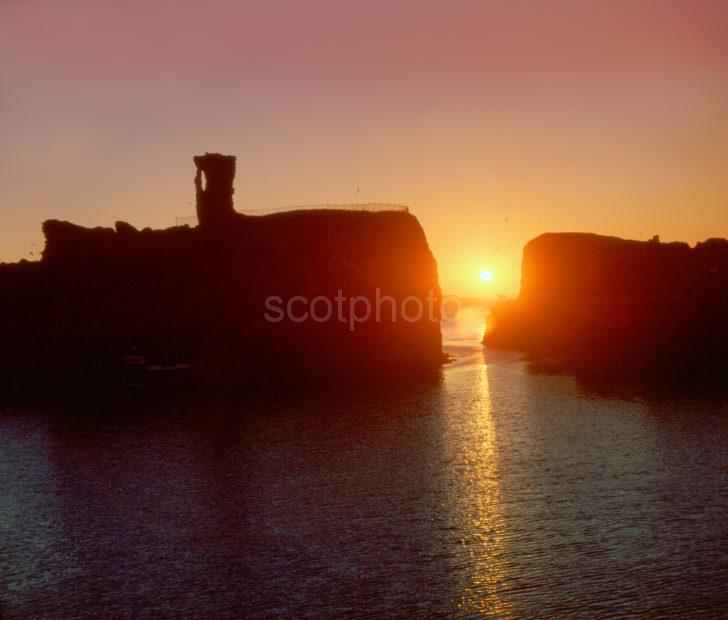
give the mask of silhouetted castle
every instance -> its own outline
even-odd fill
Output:
[[[42,261],[0,265],[0,294],[4,302],[0,309],[0,388],[6,392],[21,386],[73,386],[76,390],[115,379],[125,369],[123,361],[161,368],[187,368],[196,383],[247,386],[258,380],[290,382],[417,372],[437,368],[443,359],[439,323],[424,319],[416,322],[366,321],[350,332],[349,325],[336,320],[296,322],[286,319],[273,324],[264,318],[266,298],[361,296],[373,299],[377,291],[400,300],[410,295],[424,300],[430,290],[440,295],[435,262],[418,221],[408,213],[323,210],[283,212],[264,216],[247,216],[234,212],[232,199],[236,157],[210,153],[195,157],[198,228],[139,229],[120,221],[114,228],[86,228],[53,219],[42,224],[46,240]]]
[[[197,170],[195,179],[197,214],[199,225],[204,226],[225,225],[235,213],[233,205],[234,181],[236,166],[236,157],[207,153],[202,156],[193,157]]]

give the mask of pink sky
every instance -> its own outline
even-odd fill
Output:
[[[0,205],[6,218],[0,233],[0,259],[30,258],[31,244],[41,242],[40,222],[47,218],[68,219],[87,226],[110,225],[119,218],[140,226],[164,227],[193,211],[192,154],[216,150],[239,155],[236,208],[265,208],[298,203],[378,201],[409,203],[427,231],[445,290],[470,296],[517,292],[520,249],[528,239],[546,230],[586,230],[629,237],[696,240],[728,233],[728,2],[702,0],[608,1],[366,1],[137,2],[0,0]],[[494,271],[493,283],[482,284],[477,276],[481,268]]]

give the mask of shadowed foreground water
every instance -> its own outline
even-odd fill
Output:
[[[452,328],[446,345],[458,358],[444,370],[441,382],[370,393],[256,398],[241,402],[203,401],[69,412],[17,410],[0,413],[0,600],[4,617],[151,616],[209,614],[252,617],[350,616],[587,617],[718,615],[728,613],[728,404],[720,398],[664,396],[658,403],[589,397],[568,377],[530,375],[514,353],[483,353],[473,333]]]

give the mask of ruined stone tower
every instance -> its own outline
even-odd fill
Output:
[[[196,206],[199,226],[218,226],[227,222],[234,213],[233,202],[233,184],[236,168],[236,157],[214,153],[207,153],[193,157],[197,170],[195,178],[196,198]]]

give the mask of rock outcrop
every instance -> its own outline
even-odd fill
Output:
[[[248,386],[260,381],[291,383],[430,371],[443,362],[438,313],[433,321],[426,314],[415,321],[391,320],[388,305],[378,322],[374,314],[353,326],[334,315],[329,321],[301,320],[303,304],[295,305],[295,317],[266,317],[268,298],[280,299],[283,309],[291,298],[324,298],[390,296],[398,303],[409,297],[425,302],[430,291],[440,304],[436,265],[418,221],[410,213],[393,211],[303,210],[252,217],[236,213],[231,206],[235,158],[211,154],[196,158],[199,226],[140,231],[121,221],[111,228],[90,229],[55,220],[43,223],[46,243],[41,262],[0,265],[0,293],[6,301],[0,309],[0,384],[5,390],[18,385],[95,385],[109,380],[129,350],[143,351],[146,357],[160,362],[190,361],[194,381],[209,385]],[[317,317],[323,315],[324,303],[319,301]]]
[[[660,243],[658,238],[645,242],[578,233],[552,233],[539,236],[527,244],[523,254],[521,292],[516,300],[499,304],[492,311],[484,341],[485,345],[523,350],[532,359],[591,378],[622,376],[629,379],[671,376],[685,378],[719,374],[728,368],[728,240],[710,239],[692,248],[684,243]]]

